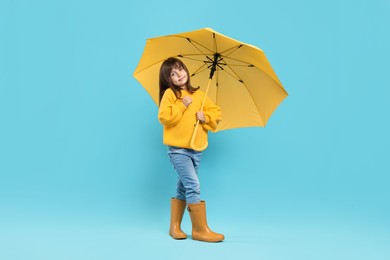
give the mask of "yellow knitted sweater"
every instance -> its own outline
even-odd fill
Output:
[[[158,113],[158,118],[163,127],[163,142],[165,145],[174,146],[185,148],[191,148],[190,143],[194,128],[197,121],[196,116],[196,112],[200,111],[200,110],[205,93],[199,90],[196,91],[192,94],[185,90],[181,90],[181,97],[190,96],[192,100],[192,102],[187,108],[183,103],[181,99],[177,99],[174,93],[171,89],[167,89],[164,94],[161,101]],[[206,121],[199,126],[195,143],[197,147],[202,147],[207,142],[208,134],[208,130],[214,131],[216,128],[218,123],[221,119],[220,107],[216,105],[207,97],[203,109]]]

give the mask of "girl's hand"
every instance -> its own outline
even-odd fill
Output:
[[[187,107],[192,103],[192,101],[191,97],[187,96],[183,97],[182,100],[183,104]]]
[[[196,113],[197,121],[198,119],[201,123],[205,123],[206,121],[206,120],[205,116],[203,112],[200,111]]]

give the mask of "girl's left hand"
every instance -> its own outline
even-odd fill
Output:
[[[206,119],[204,113],[200,111],[196,113],[197,121],[198,119],[201,123],[205,123]]]

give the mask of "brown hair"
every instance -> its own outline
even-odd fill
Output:
[[[185,65],[180,59],[175,58],[171,57],[171,58],[166,59],[162,64],[160,68],[159,83],[159,102],[161,102],[161,100],[166,90],[169,88],[174,92],[177,99],[181,98],[181,92],[179,87],[175,86],[172,82],[170,75],[173,68],[178,68],[182,67],[186,72],[188,76],[188,80],[186,84],[186,89],[187,87],[188,92],[193,93],[200,88],[196,88],[192,87],[190,81],[190,76],[188,68]]]

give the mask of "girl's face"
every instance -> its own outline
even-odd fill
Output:
[[[188,77],[187,73],[183,67],[179,66],[180,67],[175,67],[171,69],[170,76],[171,79],[173,84],[178,87],[182,89],[186,88],[187,80],[188,82]]]

